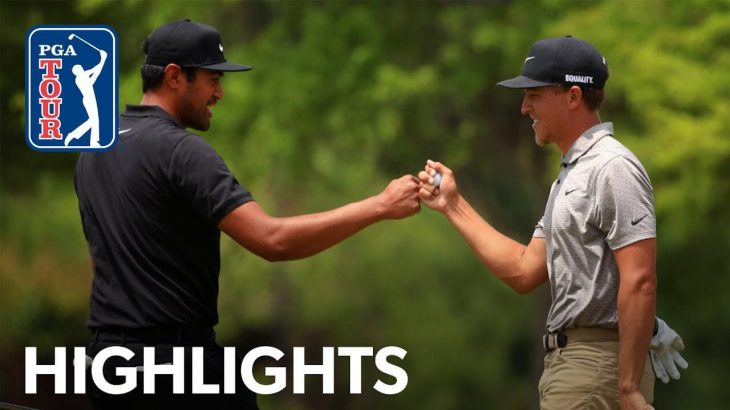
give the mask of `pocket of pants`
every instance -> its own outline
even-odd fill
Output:
[[[543,362],[544,362],[544,369],[547,370],[552,366],[558,353],[557,349],[545,354]]]
[[[554,349],[552,352],[546,353],[543,360],[544,362],[544,369],[541,375],[540,379],[538,383],[538,392],[541,398],[543,397],[544,393],[544,387],[547,380],[550,375],[550,370],[553,365],[558,352]]]
[[[591,346],[587,343],[577,343],[562,349],[558,349],[560,358],[570,364],[587,369],[594,370],[605,366],[615,360],[613,357],[600,349]]]

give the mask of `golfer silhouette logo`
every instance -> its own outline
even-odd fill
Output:
[[[26,142],[32,149],[40,151],[98,151],[111,149],[117,139],[117,98],[118,80],[117,57],[117,35],[109,26],[44,26],[35,26],[28,31],[26,45]]]
[[[102,70],[108,54],[104,50],[100,50],[77,35],[71,33],[69,40],[77,38],[96,50],[100,53],[100,62],[91,69],[85,71],[83,67],[79,64],[73,66],[72,71],[76,78],[75,83],[82,95],[82,99],[83,105],[88,115],[88,119],[71,132],[67,134],[65,141],[65,146],[68,146],[71,141],[78,139],[88,131],[91,131],[90,138],[90,147],[99,148],[99,123],[98,106],[93,86],[100,74]]]

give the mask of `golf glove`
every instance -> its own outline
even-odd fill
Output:
[[[681,377],[677,365],[683,369],[688,369],[688,362],[678,353],[685,348],[682,338],[661,319],[656,317],[658,332],[652,337],[650,347],[650,356],[653,368],[656,375],[663,383],[668,383],[671,378],[677,380]]]

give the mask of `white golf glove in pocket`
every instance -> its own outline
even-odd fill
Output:
[[[678,380],[680,376],[678,368],[687,369],[688,365],[687,361],[681,356],[679,352],[683,351],[685,347],[681,337],[661,319],[657,317],[658,329],[657,334],[652,336],[650,347],[650,356],[655,375],[664,383],[668,383],[672,379]]]

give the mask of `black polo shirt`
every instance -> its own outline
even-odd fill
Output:
[[[185,130],[173,117],[157,106],[128,106],[120,119],[120,136],[115,148],[109,152],[82,153],[76,165],[75,182],[83,228],[95,266],[91,294],[89,328],[119,326],[129,328],[139,328],[160,325],[193,324],[212,326],[218,322],[217,303],[220,262],[218,222],[230,211],[254,198],[240,185],[215,150],[200,137]]]

